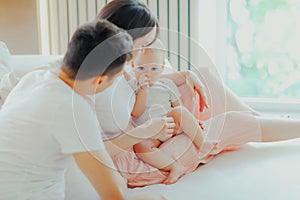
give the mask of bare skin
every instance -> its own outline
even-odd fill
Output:
[[[148,95],[148,89],[155,84],[160,84],[164,85],[165,83],[159,81],[164,67],[164,54],[154,49],[145,49],[143,52],[139,53],[133,65],[136,80],[138,81],[139,90],[136,94],[136,100],[131,115],[136,118],[140,118],[146,110],[146,105],[147,99],[152,99]],[[158,148],[167,138],[159,138],[156,140],[147,140],[134,145],[134,150],[138,157],[149,164],[159,169],[171,172],[164,183],[169,184],[175,183],[180,177],[186,173],[187,168],[178,163],[175,159],[166,154]],[[179,100],[173,101],[169,105],[172,110],[166,113],[167,117],[173,118],[176,125],[176,130],[172,134],[175,135],[181,133],[187,134],[196,147],[205,155],[207,153],[212,149],[217,147],[218,142],[214,141],[207,141],[198,121],[191,113],[191,112],[184,107],[180,106],[181,104]]]
[[[180,178],[187,172],[188,168],[187,168],[183,166],[177,162],[174,162],[170,167],[168,170],[169,170],[169,174],[167,178],[163,183],[168,185],[171,184],[176,183],[179,179]]]
[[[164,171],[168,171],[170,172],[167,178],[164,182],[166,184],[172,184],[178,181],[179,178],[185,174],[188,169],[180,164],[175,160],[165,153],[158,148],[161,144],[161,143],[163,143],[156,139],[151,139],[153,140],[146,140],[140,145],[134,145],[134,151],[140,153],[136,153],[138,157],[139,157],[143,160],[144,160],[155,167]]]

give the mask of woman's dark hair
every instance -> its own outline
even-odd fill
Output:
[[[101,75],[108,75],[109,77],[121,71],[126,61],[129,61],[132,57],[133,42],[131,36],[122,29],[119,28],[106,20],[97,20],[80,26],[73,35],[68,45],[67,51],[64,57],[61,69],[68,74],[70,79],[84,80]]]
[[[156,35],[153,41],[146,46],[148,46],[153,43],[154,43],[157,38],[159,34],[159,25],[157,20],[146,5],[136,0],[113,0],[104,6],[100,11],[96,18],[99,19],[105,19],[116,25],[121,28],[128,31],[128,33],[132,36],[133,40],[144,36],[148,33],[156,26]]]

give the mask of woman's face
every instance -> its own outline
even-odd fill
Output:
[[[155,39],[156,35],[156,28],[153,28],[149,33],[142,37],[138,38],[133,41],[134,47],[133,54],[133,58],[134,60],[139,51],[143,49],[145,47],[150,46],[148,45],[152,43],[151,42]]]

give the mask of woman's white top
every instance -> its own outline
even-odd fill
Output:
[[[65,182],[64,175],[66,168],[71,162],[73,153],[104,149],[99,126],[95,114],[86,100],[77,94],[53,73],[41,70],[32,72],[23,77],[16,87],[12,91],[9,95],[0,112],[0,199],[11,200],[27,199],[34,200],[47,200],[51,199],[60,200],[64,200],[65,190]]]

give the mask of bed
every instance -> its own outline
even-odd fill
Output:
[[[150,193],[159,192],[169,199],[176,200],[188,199],[195,200],[201,199],[210,200],[219,200],[223,199],[238,200],[279,200],[283,199],[292,200],[300,200],[300,153],[300,139],[269,143],[249,143],[243,146],[238,151],[225,152],[218,155],[208,163],[204,165],[200,165],[196,171],[183,177],[175,185],[154,185],[141,188],[136,188],[131,191],[134,193]]]
[[[130,193],[134,194],[147,193],[160,193],[169,199],[173,200],[190,199],[221,200],[219,199],[242,200],[254,199],[261,200],[279,200],[283,199],[292,200],[300,200],[300,139],[293,140],[269,143],[249,143],[242,146],[239,150],[221,153],[205,165],[200,165],[196,171],[181,178],[176,184],[170,185],[154,185],[141,188],[130,189]],[[11,60],[7,62],[2,62],[5,59],[2,54],[1,58],[2,66],[9,64],[16,72],[17,76],[22,76],[27,72],[41,66],[52,67],[62,56],[19,55],[10,56]]]

